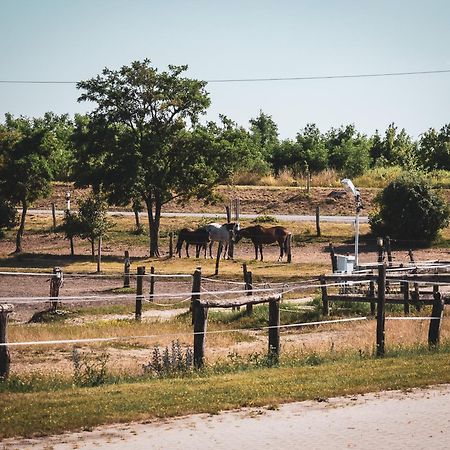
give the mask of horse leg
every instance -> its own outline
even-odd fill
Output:
[[[213,258],[212,253],[212,248],[213,244],[212,240],[209,244],[209,254],[210,258]]]
[[[278,259],[278,262],[281,262],[283,258],[284,252],[283,253],[283,248],[284,244],[283,241],[279,241],[278,244],[279,242],[280,251],[280,255]]]
[[[255,251],[255,260],[258,260],[258,244],[255,243],[254,245]]]
[[[263,261],[263,257],[262,244],[260,244],[259,247],[260,251],[261,261]]]
[[[226,242],[224,246],[224,259],[229,259],[228,250],[228,242]]]

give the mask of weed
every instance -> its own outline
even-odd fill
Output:
[[[152,353],[151,361],[147,364],[142,366],[145,374],[152,374],[158,377],[164,377],[174,375],[178,375],[189,372],[193,366],[193,351],[191,347],[187,346],[184,353],[178,340],[171,342],[171,348],[165,347],[161,353],[159,346],[154,346]]]
[[[106,366],[110,356],[104,352],[98,355],[93,352],[83,355],[74,347],[72,353],[72,359],[74,370],[74,381],[75,385],[83,387],[89,387],[98,386],[106,383],[107,379],[107,368]]]

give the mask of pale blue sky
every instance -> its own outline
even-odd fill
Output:
[[[95,76],[105,67],[115,69],[134,60],[148,58],[161,70],[169,64],[189,64],[189,76],[203,79],[283,77],[450,69],[450,4],[449,0],[409,1],[382,0],[302,1],[230,1],[72,0],[0,0],[0,80],[81,80]],[[439,128],[450,121],[450,73],[438,75],[361,79],[208,84],[212,105],[206,118],[216,121],[220,112],[247,127],[250,118],[257,116],[261,109],[276,120],[282,138],[292,137],[309,122],[314,122],[323,130],[353,122],[359,130],[371,134],[377,129],[384,130],[391,121],[416,136],[430,127]],[[51,110],[59,114],[89,111],[93,106],[76,102],[79,92],[72,85],[20,85],[0,84],[0,116],[9,111],[16,115],[39,116]]]

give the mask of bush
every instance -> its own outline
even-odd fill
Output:
[[[12,228],[16,224],[17,216],[16,210],[13,205],[9,202],[0,197],[0,237],[4,236],[3,235],[3,228]]]
[[[388,235],[397,239],[410,240],[422,240],[428,243],[437,237],[439,230],[447,226],[449,222],[449,210],[445,201],[435,192],[431,188],[428,182],[417,171],[404,174],[390,183],[381,193],[376,200],[380,208],[378,212],[370,218],[370,225],[373,233],[382,236]]]

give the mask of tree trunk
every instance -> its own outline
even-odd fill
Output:
[[[14,253],[21,253],[22,251],[22,239],[24,232],[26,216],[28,205],[26,201],[22,201],[22,211],[19,229],[18,230],[16,238],[16,248]]]
[[[162,205],[160,201],[149,198],[150,199],[145,199],[147,210],[149,226],[150,252],[150,257],[160,257],[158,246],[160,222],[161,210]],[[154,211],[152,210],[154,206]]]
[[[136,209],[134,209],[135,221],[136,226],[136,230],[140,230],[141,228],[140,220],[139,215],[139,211]]]
[[[93,238],[89,240],[91,244],[91,254],[94,262],[95,260],[95,239]]]

